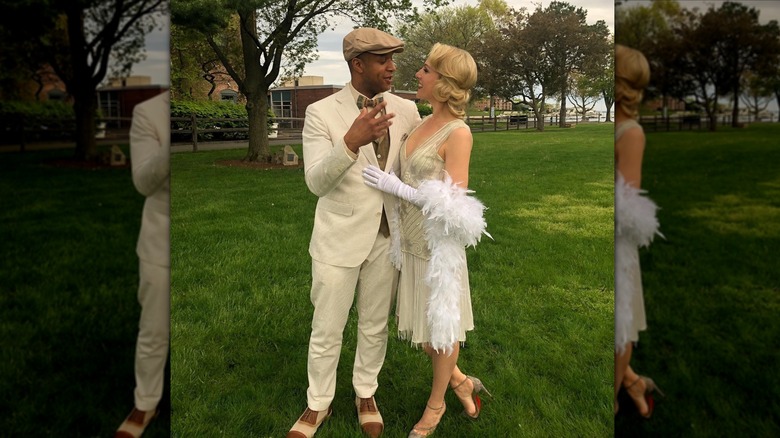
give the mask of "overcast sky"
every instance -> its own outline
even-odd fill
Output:
[[[335,30],[328,30],[320,36],[318,42],[319,60],[307,65],[303,75],[323,76],[325,84],[333,84],[342,85],[349,81],[349,75],[346,63],[343,58],[342,45],[343,38],[352,28],[354,24],[350,21],[344,20],[338,24]],[[584,8],[588,11],[587,18],[588,23],[592,24],[599,20],[605,20],[611,32],[614,32],[614,2],[610,0],[569,0],[570,4]],[[507,0],[508,5],[516,9],[524,7],[530,10],[534,10],[539,2],[546,8],[552,0]],[[478,0],[455,0],[451,5],[458,6],[469,5],[478,6]]]
[[[156,29],[151,33],[146,35],[146,60],[133,66],[131,75],[139,75],[150,76],[152,84],[168,86],[170,82],[169,65],[169,23],[167,15],[165,18],[158,21],[162,25],[162,29]]]

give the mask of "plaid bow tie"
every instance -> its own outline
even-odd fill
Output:
[[[379,96],[378,98],[374,99],[368,99],[361,95],[357,99],[357,105],[360,110],[365,107],[370,108],[374,107],[383,101],[383,96]]]

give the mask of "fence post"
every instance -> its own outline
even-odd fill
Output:
[[[197,129],[196,116],[193,112],[191,115],[191,126],[192,134],[193,148],[193,152],[197,152],[198,150],[197,137]]]
[[[483,114],[481,117],[481,132],[484,132],[485,128],[484,127],[484,122],[485,124],[484,120],[485,116]]]
[[[25,136],[25,121],[23,117],[21,117],[19,121],[19,126],[21,130],[21,137],[20,142],[21,140],[20,147],[20,152],[25,152],[25,145],[26,141]]]

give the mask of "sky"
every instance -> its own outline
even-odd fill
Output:
[[[304,75],[323,76],[325,84],[345,85],[350,79],[346,63],[343,58],[342,45],[343,37],[352,30],[353,22],[345,20],[338,24],[334,30],[328,30],[319,36],[318,43],[319,59],[312,63],[308,64],[304,71]],[[592,24],[599,20],[605,21],[611,33],[614,33],[614,0],[568,0],[567,2],[573,5],[587,10],[587,23]],[[533,11],[539,3],[544,8],[548,6],[552,0],[506,0],[507,4],[514,9],[524,8]],[[477,6],[479,2],[475,0],[454,0],[450,6]],[[599,101],[594,109],[601,112],[606,110],[603,101]]]
[[[155,85],[160,85],[169,86],[170,82],[169,65],[169,22],[167,17],[164,19],[160,19],[158,23],[162,24],[162,29],[156,29],[151,33],[146,35],[146,60],[140,63],[136,64],[132,67],[131,75],[142,75],[151,77],[151,83]]]

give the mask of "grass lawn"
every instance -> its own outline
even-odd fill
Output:
[[[476,134],[470,176],[471,187],[487,206],[486,219],[495,241],[486,239],[468,254],[476,330],[471,333],[458,361],[464,372],[480,377],[496,398],[486,400],[480,420],[472,424],[458,415],[462,408],[451,390],[447,395],[448,410],[436,434],[449,437],[502,436],[574,436],[603,437],[612,435],[613,312],[613,124],[580,124],[574,129],[549,128],[546,132],[523,131]],[[306,406],[306,358],[312,311],[309,298],[311,263],[308,248],[317,198],[307,190],[302,169],[261,170],[218,166],[216,161],[243,157],[241,150],[173,154],[172,161],[172,436],[283,436]],[[390,340],[377,394],[389,437],[405,436],[422,413],[430,386],[431,370],[428,357],[396,338],[392,322]],[[356,317],[352,314],[345,331],[332,418],[318,431],[317,437],[361,437],[350,384],[356,337]]]
[[[668,397],[658,401],[652,421],[643,421],[638,417],[627,399],[620,402],[628,411],[616,418],[616,436],[780,436],[780,375],[775,368],[780,362],[780,281],[777,256],[780,245],[780,150],[780,125],[776,124],[752,124],[746,129],[718,128],[717,132],[649,133],[643,168],[643,186],[660,207],[659,221],[666,240],[658,239],[641,256],[647,316],[649,329],[640,335],[640,347],[635,353],[632,363],[637,372],[652,376]]]
[[[0,435],[11,437],[67,436],[72,437],[110,437],[132,407],[134,382],[133,361],[140,307],[137,302],[138,268],[135,249],[144,198],[133,189],[130,168],[90,170],[54,167],[46,164],[51,160],[71,158],[72,150],[0,154],[0,224],[0,353]],[[149,438],[170,436],[169,408],[164,400],[161,415],[149,429]]]

